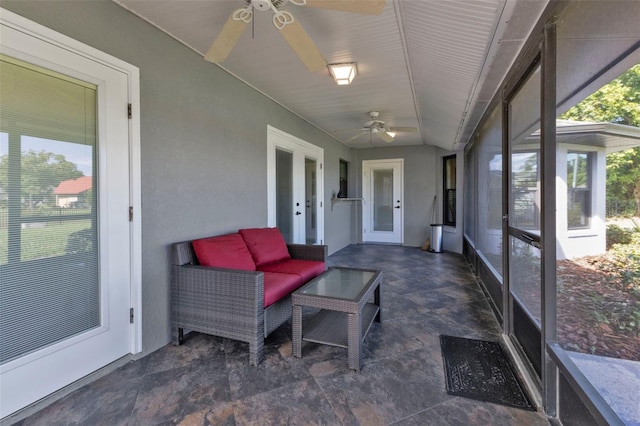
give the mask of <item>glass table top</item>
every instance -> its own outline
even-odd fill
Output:
[[[325,275],[317,279],[305,288],[301,290],[302,294],[345,299],[355,299],[373,278],[377,272],[363,270],[335,268],[329,270]]]

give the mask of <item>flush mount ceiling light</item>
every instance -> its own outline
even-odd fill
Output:
[[[357,74],[357,70],[356,63],[339,63],[337,64],[328,64],[328,66],[330,73],[338,85],[349,85]]]

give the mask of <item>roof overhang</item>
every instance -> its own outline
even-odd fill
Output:
[[[640,128],[627,125],[612,123],[598,123],[582,122],[563,120],[556,120],[556,137],[558,143],[580,145],[592,147],[605,148],[607,154],[634,148],[640,146]]]

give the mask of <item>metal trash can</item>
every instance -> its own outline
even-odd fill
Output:
[[[442,253],[443,224],[430,224],[431,228],[430,249],[429,251],[437,253]]]

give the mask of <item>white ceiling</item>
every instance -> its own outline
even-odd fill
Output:
[[[383,12],[376,16],[299,6],[289,3],[284,6],[302,25],[329,63],[342,62],[357,62],[359,74],[350,86],[337,86],[326,69],[313,74],[307,70],[272,24],[270,11],[255,11],[254,19],[224,62],[218,65],[229,72],[317,127],[344,143],[358,133],[335,131],[360,128],[369,120],[368,111],[380,111],[379,118],[392,127],[414,127],[420,130],[414,133],[399,133],[391,145],[434,145],[449,150],[461,149],[465,144],[545,6],[547,0],[387,0]],[[113,0],[196,51],[204,55],[232,12],[246,5],[244,0]],[[383,140],[364,134],[346,143],[352,148],[387,146]]]

